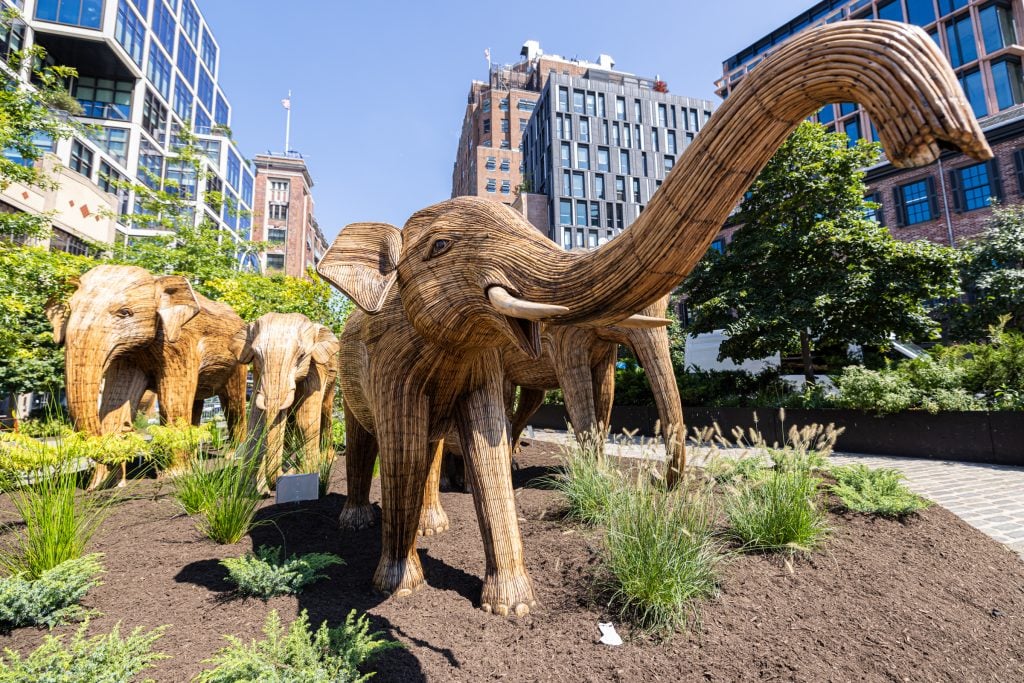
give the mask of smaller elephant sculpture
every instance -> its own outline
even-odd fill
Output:
[[[233,440],[245,434],[245,403],[246,371],[227,348],[232,337],[245,323],[230,307],[195,293],[187,279],[176,275],[155,276],[141,267],[120,265],[100,265],[82,274],[68,303],[49,305],[46,312],[54,328],[54,339],[65,347],[66,382],[69,411],[77,429],[96,436],[131,430],[133,418],[148,390],[156,394],[163,424],[182,422],[199,423],[205,397],[219,396]],[[107,467],[97,464],[91,484],[92,488],[108,479]]]
[[[302,314],[268,313],[240,330],[231,341],[231,350],[241,364],[253,363],[255,386],[248,432],[244,446],[246,457],[259,459],[256,471],[258,488],[263,491],[274,489],[283,469],[286,432],[297,436],[297,452],[293,455],[306,465],[313,464],[316,472],[320,457],[331,457],[322,453],[322,438],[330,436],[335,389],[339,366],[339,340],[326,326],[312,322]]]

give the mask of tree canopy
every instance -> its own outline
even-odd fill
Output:
[[[711,250],[681,287],[693,315],[688,332],[695,334],[724,328],[728,338],[721,344],[720,357],[738,361],[800,350],[808,379],[814,381],[810,347],[831,344],[889,345],[890,335],[909,340],[933,337],[939,327],[929,315],[925,302],[957,293],[957,255],[950,249],[924,242],[901,242],[866,214],[877,206],[865,201],[864,169],[878,159],[879,145],[863,141],[851,146],[846,135],[829,133],[822,125],[804,122],[766,165],[739,208],[740,228],[723,254]]]

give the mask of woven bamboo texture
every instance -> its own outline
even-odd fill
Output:
[[[612,325],[668,294],[696,264],[741,196],[776,149],[804,118],[830,102],[851,101],[863,103],[875,124],[891,161],[898,166],[928,163],[936,158],[942,146],[956,147],[981,160],[992,154],[949,65],[924,31],[903,23],[850,21],[812,29],[783,46],[748,76],[690,145],[640,218],[616,239],[589,253],[564,252],[508,207],[479,197],[455,198],[416,212],[401,231],[385,224],[361,224],[343,229],[318,268],[323,276],[352,297],[362,310],[352,315],[342,335],[341,386],[349,419],[349,458],[357,463],[380,452],[382,493],[382,555],[373,579],[377,588],[402,595],[423,586],[423,573],[415,547],[425,486],[438,443],[453,424],[461,439],[484,546],[485,572],[480,603],[484,610],[502,615],[527,613],[536,601],[525,566],[511,482],[502,350],[512,345],[534,358],[540,356],[540,319],[557,324]],[[343,522],[358,525],[373,519],[365,509],[347,509]]]
[[[338,339],[326,326],[313,322],[300,313],[268,313],[239,330],[232,339],[231,351],[242,365],[253,364],[254,392],[248,431],[243,447],[245,457],[258,460],[253,466],[260,490],[274,490],[286,456],[304,471],[319,471],[320,458],[332,456],[322,448],[322,439],[330,435],[334,395],[338,371],[340,345]],[[286,432],[292,437],[288,442],[290,452],[285,454]]]
[[[50,316],[55,326],[55,338],[65,346],[66,380],[69,411],[77,429],[96,435],[131,430],[132,421],[146,390],[152,391],[158,399],[161,419],[166,424],[181,420],[197,424],[205,397],[219,396],[233,438],[244,436],[246,369],[238,364],[228,346],[233,335],[245,325],[230,307],[195,293],[186,279],[179,276],[154,276],[144,269],[132,266],[100,265],[83,274],[66,308]],[[101,465],[94,476],[94,485],[106,476]]]

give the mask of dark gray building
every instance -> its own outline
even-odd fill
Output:
[[[590,68],[582,77],[551,73],[523,136],[525,198],[534,206],[539,202],[547,202],[547,225],[532,221],[552,239],[567,248],[593,248],[615,236],[635,220],[681,154],[710,117],[714,106],[711,101],[669,94],[663,82],[616,71]]]

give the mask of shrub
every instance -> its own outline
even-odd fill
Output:
[[[717,452],[713,457],[709,457],[704,466],[705,472],[720,484],[755,479],[764,474],[768,466],[766,459],[758,454],[735,457],[723,456]]]
[[[187,467],[189,463],[197,458],[202,444],[211,440],[214,427],[208,424],[197,427],[180,420],[175,425],[152,425],[147,430],[152,438],[150,445],[154,462],[159,469],[179,470]]]
[[[209,471],[198,482],[199,492],[196,499],[200,505],[199,512],[201,516],[198,527],[202,533],[220,544],[235,544],[253,527],[253,520],[262,498],[256,486],[256,463],[254,458],[251,462],[233,462],[218,469]]]
[[[908,490],[902,483],[903,475],[895,469],[872,469],[860,464],[832,468],[831,473],[837,483],[828,487],[840,500],[844,507],[852,511],[889,517],[903,517],[917,512],[929,506],[930,502]]]
[[[213,461],[196,459],[190,462],[187,470],[172,480],[175,497],[187,515],[193,515],[203,512],[224,484],[219,479],[233,474],[224,466],[216,467]]]
[[[19,423],[18,428],[19,432],[29,437],[38,438],[44,438],[64,436],[73,432],[73,426],[61,417],[49,417],[45,419],[34,419],[24,420]]]
[[[587,438],[581,446],[574,442],[563,449],[561,456],[563,463],[563,472],[540,478],[540,485],[558,492],[564,496],[568,504],[568,516],[590,526],[602,524],[605,520],[610,504],[611,497],[621,484],[619,473],[608,465],[598,440]]]
[[[327,553],[311,553],[300,556],[293,555],[285,559],[282,548],[264,546],[256,550],[255,554],[249,553],[241,557],[225,559],[220,562],[228,571],[228,579],[238,586],[237,590],[241,595],[256,597],[266,600],[274,596],[299,593],[307,585],[327,576],[318,572],[330,566],[345,564],[340,557]]]
[[[0,579],[0,625],[7,629],[32,625],[44,625],[51,628],[59,624],[84,618],[90,613],[78,604],[88,591],[100,583],[98,578],[102,571],[98,554],[91,554],[80,558],[68,560],[50,570],[44,571],[38,579],[28,579],[21,573]]]
[[[266,639],[245,644],[238,637],[226,636],[229,644],[206,662],[216,666],[201,673],[194,679],[194,683],[230,683],[246,681],[258,681],[270,683],[297,683],[309,681],[334,681],[344,683],[367,680],[372,674],[361,676],[358,667],[380,652],[401,646],[394,642],[383,640],[380,632],[369,632],[369,621],[365,615],[356,618],[355,611],[350,612],[342,626],[330,630],[325,621],[314,634],[310,631],[308,616],[305,609],[285,632],[276,609],[268,614],[263,630]]]
[[[605,541],[605,566],[609,575],[606,588],[610,593],[610,603],[623,618],[646,630],[665,631],[685,628],[696,613],[696,602],[714,594],[717,586],[717,568],[722,559],[720,547],[712,532],[714,512],[710,496],[704,491],[686,486],[670,493],[654,483],[642,481],[638,485],[625,486],[618,491],[607,514],[607,535]]]
[[[153,644],[163,635],[163,627],[146,632],[139,628],[134,629],[127,637],[121,638],[119,623],[109,633],[86,638],[88,625],[86,621],[65,646],[62,636],[45,636],[44,643],[24,658],[9,648],[5,650],[6,656],[0,660],[0,683],[128,683],[144,670],[167,657],[152,651]]]
[[[876,371],[857,366],[845,367],[842,373],[835,381],[839,391],[838,404],[843,407],[874,412],[880,414],[894,413],[912,408],[918,401],[918,395],[908,379],[898,374],[887,371]]]
[[[78,474],[65,461],[52,467],[33,471],[28,474],[28,481],[32,482],[11,492],[10,499],[25,525],[14,531],[15,541],[0,552],[0,565],[13,574],[23,574],[30,579],[38,579],[46,572],[69,560],[80,558],[87,544],[105,517],[115,499],[111,497],[85,496],[76,499]]]
[[[730,526],[730,532],[747,550],[762,551],[810,551],[821,543],[827,531],[826,516],[818,501],[819,479],[803,468],[785,468],[772,470],[760,478],[740,484],[736,491],[725,497],[725,510]]]

